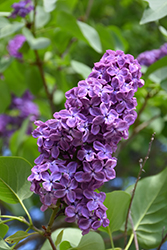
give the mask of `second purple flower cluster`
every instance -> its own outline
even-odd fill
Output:
[[[99,62],[95,63],[92,71],[86,80],[80,81],[77,86],[66,92],[66,98],[65,109],[58,112],[54,113],[54,118],[44,122],[40,121],[36,121],[37,128],[33,132],[33,137],[38,138],[37,142],[40,155],[35,161],[36,166],[32,167],[32,173],[28,178],[31,183],[31,190],[39,195],[40,199],[43,204],[40,210],[44,211],[49,207],[54,207],[59,199],[65,208],[66,221],[71,222],[77,221],[79,227],[85,235],[90,229],[97,230],[101,225],[105,227],[109,224],[106,213],[107,208],[103,204],[105,197],[105,193],[101,192],[97,193],[95,190],[99,188],[106,182],[116,177],[114,168],[117,163],[117,159],[111,155],[116,151],[118,142],[123,138],[127,140],[129,126],[134,123],[137,115],[134,110],[137,104],[134,94],[138,87],[142,87],[144,83],[141,79],[140,64],[130,55],[125,55],[123,51],[116,51],[107,50]]]

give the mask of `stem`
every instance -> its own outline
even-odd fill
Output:
[[[48,239],[53,250],[56,250],[56,247],[51,237],[52,236],[47,236],[47,240]]]
[[[109,226],[107,227],[110,239],[111,245],[113,250],[115,249],[114,246],[112,235],[111,231]]]
[[[56,216],[58,212],[59,206],[59,202],[58,205],[53,211],[49,221],[48,225],[46,229],[46,233],[51,233],[51,228],[54,222]]]
[[[130,238],[128,242],[128,243],[124,249],[124,250],[128,250],[133,240],[134,236],[135,235],[131,234]]]
[[[166,240],[167,239],[167,235],[166,233],[164,237],[163,237],[161,242],[157,249],[158,250],[162,249],[161,248],[161,247]]]
[[[136,233],[134,228],[133,221],[130,213],[129,217],[132,228],[134,237],[134,239],[136,250],[139,250],[139,247]]]
[[[42,61],[41,61],[37,50],[34,50],[34,51],[36,58],[36,64],[39,70],[42,80],[45,91],[46,94],[49,101],[52,114],[55,112],[55,108],[53,102],[53,98],[52,94],[50,94],[48,89],[45,77],[43,68],[43,64]]]
[[[25,218],[15,217],[17,216],[11,216],[1,215],[0,218],[9,218],[9,219],[1,221],[0,224],[4,224],[5,223],[13,220],[17,220],[26,224],[29,226],[29,222],[26,221]]]
[[[88,19],[90,14],[91,10],[94,0],[89,0],[88,4],[85,15],[84,20],[85,21]]]
[[[29,221],[29,226],[33,226],[32,218],[31,217],[27,209],[21,200],[19,200],[19,201],[21,205],[28,217]]]
[[[146,157],[144,159],[144,163],[142,158],[141,160],[140,158],[139,162],[140,166],[140,170],[138,174],[138,176],[136,182],[132,191],[132,194],[129,206],[127,215],[125,225],[125,234],[124,245],[126,245],[127,239],[127,229],[128,221],[130,214],[132,203],[132,202],[134,198],[135,193],[138,182],[140,179],[140,175],[141,177],[142,172],[147,160],[148,160],[151,149],[152,144],[155,136],[155,133],[154,133],[151,138],[150,143],[149,141],[149,146]]]

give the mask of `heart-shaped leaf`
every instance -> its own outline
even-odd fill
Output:
[[[31,196],[33,194],[30,190],[30,182],[27,181],[27,177],[31,174],[31,169],[32,167],[29,162],[24,159],[20,157],[0,157],[0,199],[4,201],[5,202],[13,204],[17,203]]]
[[[145,178],[140,181],[137,186],[134,198],[132,203],[131,212],[134,229],[136,233],[140,246],[143,248],[149,249],[157,247],[160,243],[162,239],[162,233],[165,235],[167,232],[166,224],[167,226],[167,185],[166,187],[167,179],[167,168],[157,175]],[[130,224],[128,228],[132,230]],[[130,189],[127,190],[130,191]]]

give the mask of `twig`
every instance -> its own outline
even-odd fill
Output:
[[[130,213],[133,199],[135,194],[136,188],[141,175],[144,167],[146,163],[147,159],[148,160],[150,153],[152,144],[155,137],[155,133],[153,133],[151,139],[149,143],[149,147],[147,153],[147,154],[144,159],[144,162],[143,159],[140,159],[139,162],[140,166],[140,170],[138,174],[138,176],[133,189],[132,192],[132,194],[129,206],[127,215],[125,225],[125,233],[124,246],[126,245],[127,241],[127,226]]]
[[[94,0],[89,0],[88,4],[84,18],[84,20],[85,22],[88,18],[90,14],[91,10]]]
[[[46,238],[49,240],[50,244],[51,245],[53,250],[56,250],[56,247],[50,235],[49,234]]]
[[[69,42],[64,52],[61,54],[61,58],[63,58],[68,54],[69,50],[71,47],[73,43],[77,41],[77,38],[72,38]]]
[[[139,250],[139,247],[136,233],[134,228],[133,221],[131,216],[131,212],[129,215],[129,217],[132,228],[134,236],[134,239],[136,250]]]
[[[138,133],[144,129],[149,125],[155,120],[160,117],[159,113],[158,115],[156,115],[149,120],[142,123],[134,129],[132,133],[129,138],[125,141],[123,141],[120,145],[118,150],[116,151],[115,156],[116,157],[117,157],[120,151],[126,146],[127,146],[127,145]]]
[[[165,235],[162,239],[157,249],[158,250],[162,249],[161,248],[161,247],[166,240],[167,238],[167,234],[165,234]]]

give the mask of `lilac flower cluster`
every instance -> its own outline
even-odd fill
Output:
[[[8,114],[1,114],[0,117],[0,137],[1,137],[5,140],[5,144],[8,144],[8,140],[11,135],[18,129],[20,128],[23,122],[26,118],[29,118],[29,125],[27,130],[27,134],[31,134],[33,128],[32,127],[32,122],[39,118],[39,111],[37,106],[33,101],[33,97],[28,90],[22,95],[22,97],[18,97],[14,95],[12,96],[12,100],[10,105],[8,109]]]
[[[13,39],[10,40],[8,44],[7,49],[10,55],[10,56],[20,59],[22,59],[22,53],[19,52],[19,50],[23,45],[26,40],[25,36],[20,34],[16,35]]]
[[[158,60],[167,55],[167,43],[166,43],[159,48],[161,49],[156,49],[148,51],[146,51],[138,55],[137,59],[141,66],[142,65],[149,66]]]
[[[18,16],[25,18],[26,15],[31,12],[34,8],[34,7],[31,0],[24,0],[22,1],[18,2],[20,3],[15,3],[11,6],[14,10],[13,11],[9,17],[12,18],[16,18]]]
[[[32,173],[28,178],[31,183],[31,190],[40,196],[40,199],[43,204],[40,210],[44,211],[49,207],[55,207],[58,198],[65,207],[66,221],[71,222],[77,221],[79,227],[85,235],[90,229],[97,230],[101,225],[105,227],[109,224],[106,214],[107,209],[103,204],[106,194],[102,192],[98,193],[94,191],[103,185],[103,183],[115,178],[115,172],[114,168],[117,163],[117,159],[111,155],[117,148],[117,144],[122,138],[127,139],[129,126],[134,123],[137,115],[134,110],[137,104],[136,99],[133,97],[138,87],[142,87],[144,83],[141,79],[140,64],[130,55],[126,55],[121,51],[115,51],[107,50],[99,62],[95,63],[92,71],[88,78],[79,82],[77,86],[66,92],[66,98],[65,109],[58,112],[54,113],[54,118],[44,122],[40,121],[36,121],[37,128],[33,132],[33,137],[38,138],[37,143],[40,155],[35,161],[35,165],[32,169]]]

